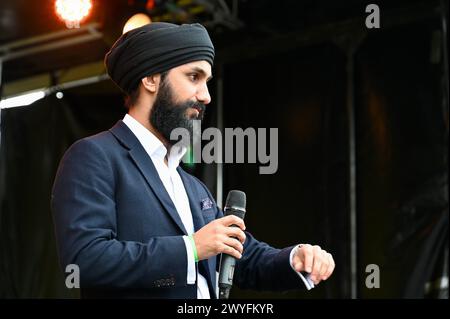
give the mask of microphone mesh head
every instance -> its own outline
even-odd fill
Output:
[[[246,195],[244,192],[237,190],[230,190],[228,194],[225,205],[225,207],[230,207],[239,208],[244,211],[245,211],[246,205]]]

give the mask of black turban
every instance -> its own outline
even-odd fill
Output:
[[[178,25],[169,23],[159,22],[148,24],[130,31],[122,35],[114,44],[105,57],[105,63],[107,72],[113,81],[125,92],[129,94],[132,90],[136,89],[141,79],[148,76],[166,71],[183,64],[195,61],[205,60],[213,66],[214,52],[214,47],[205,28],[198,23]]]

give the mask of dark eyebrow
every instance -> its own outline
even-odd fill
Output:
[[[207,75],[207,73],[202,68],[198,67],[192,67],[192,71],[198,72],[199,73],[206,77]],[[208,81],[210,81],[213,77],[212,75],[208,77],[207,80]]]

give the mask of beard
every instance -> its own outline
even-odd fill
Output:
[[[181,128],[186,129],[189,134],[189,144],[196,142],[199,137],[194,135],[196,130],[194,132],[194,121],[203,119],[205,109],[205,105],[201,102],[187,101],[176,103],[174,97],[174,93],[166,77],[161,83],[160,89],[154,103],[149,119],[154,128],[160,132],[170,145],[173,145],[183,140],[181,137],[177,140],[171,140],[171,134],[174,129]],[[199,113],[198,116],[188,116],[188,110],[192,108],[196,109]],[[183,143],[183,146],[188,146]]]

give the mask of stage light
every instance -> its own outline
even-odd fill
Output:
[[[123,29],[123,33],[125,33],[129,31],[147,24],[151,23],[151,18],[147,15],[142,13],[138,13],[138,14],[133,15],[126,23]]]
[[[4,109],[13,107],[30,105],[36,101],[45,97],[45,92],[41,90],[38,91],[24,94],[9,98],[0,101],[0,109]]]
[[[68,28],[80,28],[80,22],[88,16],[92,7],[92,0],[55,0],[55,7],[57,15],[63,20],[64,20]]]
[[[62,99],[64,96],[63,92],[59,91],[56,93],[56,98],[58,99]]]

